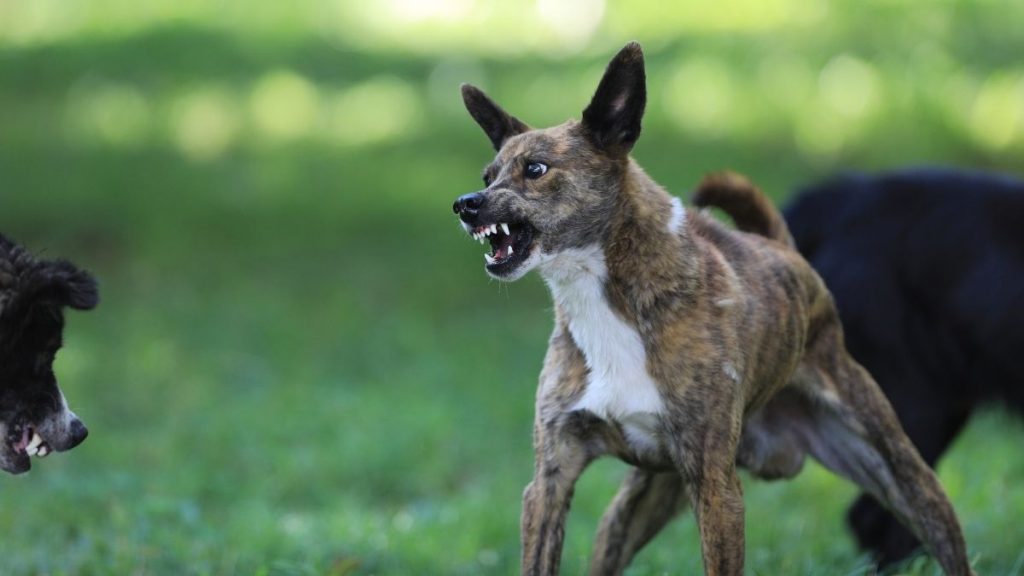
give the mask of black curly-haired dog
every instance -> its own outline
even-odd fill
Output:
[[[17,475],[30,469],[30,456],[44,457],[51,452],[69,450],[82,442],[88,433],[86,427],[69,408],[55,378],[52,367],[55,355],[61,346],[65,307],[83,310],[92,309],[98,302],[97,284],[92,276],[66,261],[37,259],[24,248],[0,235],[0,469]]]
[[[934,169],[919,169],[876,175],[845,175],[804,190],[784,212],[797,247],[824,279],[838,305],[850,353],[870,371],[890,399],[905,430],[929,465],[934,466],[978,405],[988,401],[1000,403],[1019,414],[1024,414],[1024,229],[1024,180],[989,173]],[[921,544],[871,498],[863,495],[850,510],[849,521],[862,547],[875,553],[882,565],[904,559]]]

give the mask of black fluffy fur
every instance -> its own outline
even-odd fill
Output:
[[[6,471],[18,473],[29,469],[28,457],[24,454],[12,454],[9,449],[27,425],[38,431],[61,429],[61,436],[47,439],[56,450],[68,449],[82,440],[86,432],[80,421],[71,429],[46,425],[62,411],[61,396],[52,367],[54,358],[62,343],[65,307],[88,311],[98,304],[98,290],[94,277],[64,260],[41,260],[7,238],[0,236],[0,428],[5,432],[0,442],[6,442],[7,446],[0,446],[0,462]]]
[[[874,176],[845,175],[804,190],[784,212],[797,247],[819,272],[837,301],[850,353],[871,372],[890,399],[904,427],[926,461],[933,467],[979,404],[995,402],[1024,415],[1024,283],[1024,181],[990,173],[932,169],[917,169]],[[862,547],[875,553],[883,565],[908,557],[921,544],[869,496],[861,496],[847,517]]]

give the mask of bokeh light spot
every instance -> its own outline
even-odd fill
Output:
[[[730,112],[734,103],[735,86],[728,70],[722,62],[709,58],[687,59],[676,71],[667,86],[664,102],[668,113],[681,129],[708,137],[714,137],[728,133],[732,126],[732,119]]]
[[[602,21],[605,10],[605,0],[537,0],[536,9],[540,19],[567,47],[580,48],[589,40],[598,29]]]
[[[1001,149],[1007,147],[1019,132],[1021,123],[1024,119],[1024,75],[1005,73],[991,76],[982,86],[975,99],[970,113],[969,130],[972,137],[980,144],[991,149]]]
[[[824,99],[832,109],[845,116],[856,118],[865,116],[877,108],[881,90],[878,74],[872,66],[862,60],[847,54],[841,54],[830,60],[823,69],[819,77],[819,88]]]
[[[69,95],[69,118],[71,126],[81,136],[117,147],[132,147],[140,144],[150,136],[152,112],[149,104],[136,87],[126,83],[109,83],[90,80],[72,89]]]
[[[416,131],[422,123],[422,111],[418,93],[406,82],[396,77],[384,76],[375,78],[342,92],[332,99],[330,106],[330,136],[339,143],[345,145],[363,145],[387,141]]]
[[[249,101],[249,109],[255,126],[261,134],[272,140],[285,141],[297,139],[309,135],[315,126],[319,113],[319,96],[316,87],[304,77],[292,71],[282,70],[268,73],[258,80],[252,90]]]
[[[240,120],[232,96],[223,89],[215,88],[204,88],[186,94],[175,103],[172,118],[172,131],[174,142],[180,151],[188,158],[198,161],[209,161],[219,158],[233,144],[239,130]]]

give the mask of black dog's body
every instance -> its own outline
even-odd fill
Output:
[[[806,190],[784,212],[797,246],[824,279],[837,302],[850,352],[876,379],[889,398],[906,431],[928,464],[933,467],[979,404],[992,400],[1024,415],[1024,276],[1024,181],[987,173],[921,169],[875,176],[847,175]],[[849,520],[862,546],[878,554],[884,564],[904,558],[920,545],[917,540],[873,500],[864,495],[851,509]]]
[[[20,246],[0,235],[0,469],[15,474],[27,471],[31,467],[30,456],[45,456],[50,452],[71,449],[85,439],[88,430],[68,407],[54,376],[52,363],[61,344],[64,324],[63,309],[67,307],[83,310],[92,309],[98,302],[97,286],[92,276],[64,260],[40,260]]]

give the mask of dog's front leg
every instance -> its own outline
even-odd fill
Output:
[[[583,391],[588,371],[583,355],[571,337],[566,326],[559,322],[550,340],[539,382],[534,429],[535,466],[533,479],[525,490],[521,520],[522,574],[538,576],[558,574],[566,518],[575,483],[587,465],[605,450],[600,435],[601,421],[586,412],[572,411],[571,407]]]
[[[671,449],[677,466],[686,484],[699,528],[705,576],[741,576],[744,568],[744,508],[741,485],[735,462],[741,427],[742,408],[734,395],[711,395],[707,391],[712,388],[693,386],[691,399],[677,408],[679,415],[674,419],[676,428],[670,431],[673,442]],[[729,389],[719,386],[718,391]]]
[[[536,465],[533,479],[524,492],[521,525],[522,549],[522,575],[545,576],[558,574],[563,543],[565,519],[568,513],[575,483],[586,467],[594,458],[583,440],[572,431],[570,422],[580,415],[569,414],[552,422],[538,423],[535,434]]]

